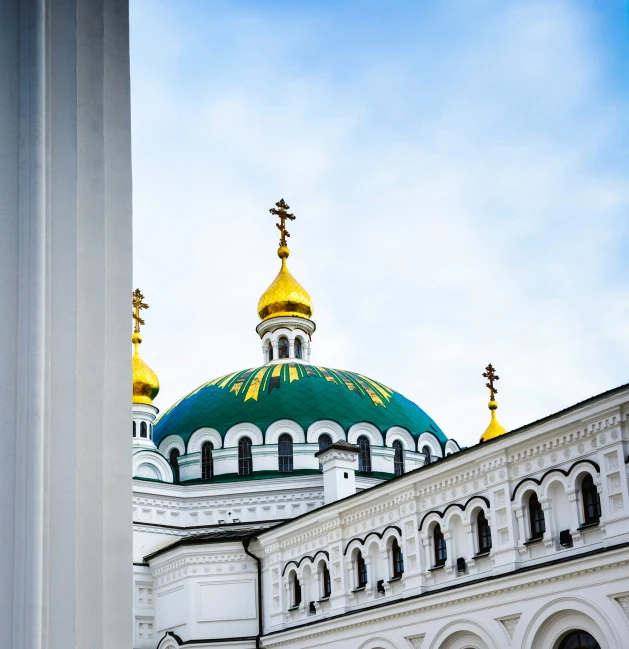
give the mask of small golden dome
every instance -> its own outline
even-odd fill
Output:
[[[266,320],[273,317],[282,316],[292,316],[306,318],[311,318],[313,312],[311,299],[309,294],[292,275],[287,268],[286,260],[290,253],[288,246],[280,246],[277,253],[281,260],[281,268],[277,276],[261,297],[258,303],[258,313],[261,320]]]
[[[157,376],[139,355],[139,346],[142,341],[142,335],[138,332],[133,332],[132,339],[134,350],[132,360],[133,382],[133,403],[152,405],[153,400],[157,395],[159,391],[159,381]]]
[[[481,437],[479,442],[484,442],[507,433],[503,426],[499,423],[496,417],[496,412],[498,405],[495,400],[491,400],[488,405],[491,412],[491,420],[487,428]]]

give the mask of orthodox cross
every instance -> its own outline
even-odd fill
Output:
[[[496,374],[492,364],[491,363],[485,368],[486,372],[482,376],[488,379],[486,386],[490,391],[490,400],[493,401],[495,400],[495,395],[499,392],[494,386],[494,381],[499,380],[499,376]]]
[[[134,325],[134,331],[138,334],[140,331],[140,325],[144,325],[145,321],[140,317],[140,310],[149,308],[149,305],[144,302],[144,297],[139,288],[134,291],[132,295],[133,310],[132,316],[135,322]]]
[[[276,224],[276,226],[280,231],[280,247],[287,247],[286,237],[290,237],[290,233],[286,230],[286,225],[285,223],[286,219],[295,220],[296,217],[292,214],[288,213],[289,205],[282,199],[275,204],[275,208],[272,208],[268,211],[280,219],[280,223]]]

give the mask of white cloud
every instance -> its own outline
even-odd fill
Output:
[[[315,363],[360,371],[394,387],[425,409],[450,436],[472,445],[488,424],[482,370],[491,360],[501,376],[499,418],[507,429],[522,425],[624,381],[629,335],[626,293],[627,267],[620,254],[627,241],[626,160],[616,160],[615,151],[628,134],[620,97],[603,81],[604,57],[577,3],[488,3],[471,25],[439,4],[418,30],[416,42],[388,46],[385,57],[375,58],[364,42],[349,42],[334,60],[295,59],[301,40],[314,48],[325,21],[292,13],[283,26],[260,10],[213,16],[241,44],[219,60],[211,43],[198,38],[199,28],[173,9],[136,4],[132,15],[134,164],[136,280],[150,300],[143,355],[160,375],[162,409],[204,381],[234,369],[258,365],[261,355],[255,332],[257,298],[277,273],[275,228],[267,209],[283,195],[299,217],[292,227],[290,269],[312,294],[318,328],[313,343]],[[347,74],[345,60],[356,60],[355,74]],[[276,33],[298,34],[277,45]]]

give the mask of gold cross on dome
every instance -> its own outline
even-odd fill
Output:
[[[490,391],[490,400],[493,401],[495,400],[495,395],[499,392],[494,386],[494,381],[496,381],[500,378],[495,372],[494,366],[490,363],[486,368],[486,372],[482,376],[488,379],[486,386]]]
[[[296,216],[287,212],[290,208],[283,198],[275,204],[275,208],[272,208],[268,211],[280,219],[280,223],[276,224],[276,226],[280,231],[280,247],[287,247],[286,237],[290,237],[290,233],[286,229],[286,225],[285,223],[286,219],[295,220]]]
[[[138,334],[140,331],[140,325],[144,325],[145,321],[140,317],[140,310],[149,308],[149,305],[144,302],[144,297],[139,288],[134,291],[132,295],[133,310],[132,316],[135,322],[134,325],[134,331]]]

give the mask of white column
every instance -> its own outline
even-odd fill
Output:
[[[127,0],[0,0],[0,332],[0,419],[4,463],[0,478],[0,542],[5,560],[0,573],[0,626],[10,649],[64,649],[71,647],[126,649],[132,646],[131,385],[129,297],[132,290],[130,120]]]

